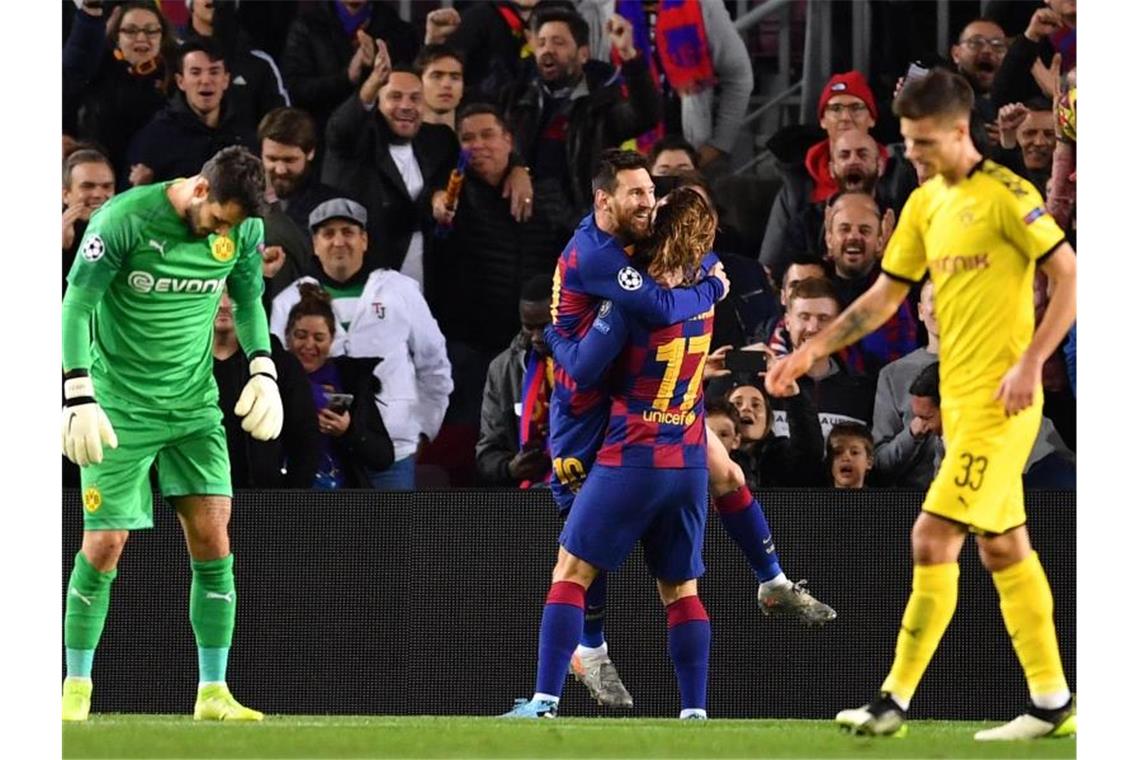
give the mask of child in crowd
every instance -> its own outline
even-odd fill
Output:
[[[866,487],[866,482],[873,465],[873,455],[874,447],[872,433],[865,425],[857,423],[838,423],[831,429],[827,442],[827,459],[829,482],[836,489],[860,489]]]

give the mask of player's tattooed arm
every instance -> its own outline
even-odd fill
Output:
[[[898,310],[899,305],[908,293],[909,285],[881,274],[871,288],[853,303],[822,332],[810,342],[813,346],[813,355],[816,359],[828,356],[853,343],[880,327]]]

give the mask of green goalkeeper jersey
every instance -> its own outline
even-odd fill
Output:
[[[264,233],[262,219],[250,217],[224,235],[196,236],[167,199],[168,182],[134,188],[109,200],[92,216],[68,277],[69,288],[64,302],[64,369],[89,368],[100,404],[129,408],[133,406],[172,410],[194,409],[217,402],[217,390],[212,371],[213,322],[224,287],[232,298],[239,337],[247,354],[269,351],[267,323],[260,299],[263,288],[260,251]]]

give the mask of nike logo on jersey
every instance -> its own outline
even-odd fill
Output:
[[[148,239],[148,246],[158,251],[161,257],[165,257],[165,248],[166,242],[160,242],[153,239]]]
[[[227,594],[222,594],[215,592],[207,591],[205,595],[207,599],[219,599],[229,603],[233,603],[233,591],[225,593]]]
[[[72,586],[69,590],[69,595],[76,597],[88,606],[92,606],[92,600],[86,597],[79,592]]]

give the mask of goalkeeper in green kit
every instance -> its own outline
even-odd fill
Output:
[[[67,674],[63,689],[63,720],[86,720],[90,709],[92,663],[107,614],[116,567],[130,531],[153,527],[149,469],[156,463],[161,494],[175,507],[184,531],[191,561],[190,619],[198,646],[199,684],[194,714],[195,720],[261,720],[263,714],[237,703],[224,680],[235,617],[236,595],[227,527],[231,508],[230,470],[217,389],[212,375],[212,324],[224,288],[233,301],[238,338],[250,361],[250,378],[235,408],[245,430],[260,441],[278,436],[283,414],[270,347],[266,316],[261,305],[264,173],[260,160],[241,147],[220,150],[195,177],[139,187],[112,198],[93,215],[70,273],[63,303],[63,453],[81,467],[85,535],[68,582],[65,622]]]

